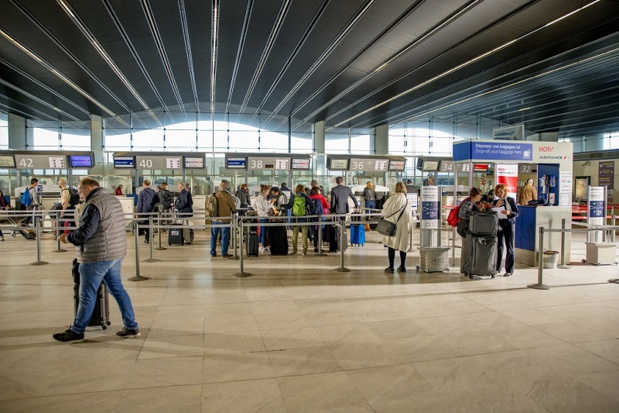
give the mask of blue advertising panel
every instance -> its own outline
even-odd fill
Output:
[[[440,218],[439,215],[439,203],[437,202],[432,201],[430,202],[422,202],[422,220],[437,220]]]
[[[531,161],[533,157],[533,145],[530,143],[508,142],[464,142],[453,145],[453,161],[477,160],[500,161]]]

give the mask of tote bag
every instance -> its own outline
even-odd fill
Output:
[[[394,236],[396,232],[397,228],[396,224],[393,223],[382,218],[377,221],[376,231],[383,235],[388,236]],[[408,202],[404,207],[400,213],[396,222],[398,222],[406,208],[408,207]],[[397,213],[397,211],[391,215],[386,218],[389,218]]]

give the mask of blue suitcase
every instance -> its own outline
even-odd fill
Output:
[[[363,246],[365,242],[365,229],[364,225],[351,225],[350,228],[350,242],[352,246],[356,245]]]

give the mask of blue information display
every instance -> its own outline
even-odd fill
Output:
[[[589,217],[592,218],[604,218],[605,214],[604,207],[604,201],[590,201],[589,204]]]
[[[114,157],[114,168],[135,168],[135,157]]]
[[[69,158],[69,162],[71,167],[74,168],[92,168],[93,166],[92,157],[89,155],[70,155]]]
[[[434,201],[430,202],[424,202],[426,201],[422,202],[422,220],[436,220],[440,218],[439,215],[439,203]]]
[[[531,161],[533,156],[533,145],[529,143],[501,142],[461,142],[453,145],[453,161],[477,160],[500,161]]]
[[[246,158],[227,158],[226,161],[226,168],[229,169],[245,169],[246,167]]]

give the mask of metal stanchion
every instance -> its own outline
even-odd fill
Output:
[[[238,260],[241,258],[237,252],[238,246],[238,236],[242,239],[244,235],[244,231],[239,230],[238,225],[239,227],[239,222],[242,222],[242,219],[239,218],[238,213],[234,213],[230,224],[231,226],[230,231],[233,241],[233,256],[229,258],[232,260]],[[240,255],[243,255],[243,251],[241,248]]]
[[[340,228],[341,226],[340,233],[340,267],[336,269],[335,270],[339,272],[348,272],[352,271],[350,269],[345,267],[344,262],[344,253],[347,241],[346,240],[345,228],[346,229],[345,223],[345,219],[340,220]]]
[[[59,231],[56,231],[56,249],[51,251],[54,253],[63,253],[68,251],[63,249],[62,250],[61,245],[60,236]],[[56,227],[57,229],[60,222],[60,219],[58,218],[56,218]]]
[[[158,248],[157,246],[156,250],[166,250],[167,248],[162,247],[162,233],[163,229],[159,227],[158,232]],[[161,212],[158,212],[158,226],[161,227],[162,220],[162,216]],[[152,236],[151,239],[152,241]]]
[[[539,231],[539,242],[538,265],[538,283],[534,284],[527,285],[528,288],[543,290],[548,290],[551,288],[547,285],[543,284],[543,242],[544,228],[540,226]]]
[[[149,233],[150,237],[149,242],[149,252],[150,256],[148,260],[143,261],[146,262],[150,263],[160,261],[158,260],[153,258],[153,235],[154,231],[153,226],[153,216],[149,214],[148,220],[149,218],[149,224],[148,222],[149,228]]]
[[[134,235],[135,255],[136,275],[127,279],[130,281],[141,281],[149,279],[140,275],[139,258],[139,244],[138,240],[139,236],[138,237],[139,231],[139,224],[136,220],[134,223]]]
[[[615,219],[614,204],[611,208],[612,217],[611,218],[611,224],[613,227],[617,224],[615,224]],[[614,243],[615,241],[615,234],[616,230],[612,229],[614,230],[611,230],[611,242]]]
[[[41,228],[38,226],[36,221],[34,221],[35,225],[34,229],[35,229],[36,238],[37,252],[37,261],[30,264],[36,266],[40,265],[44,265],[48,264],[48,262],[42,261],[41,258],[41,245],[40,240],[42,232],[41,233]]]
[[[569,269],[572,267],[570,266],[565,264],[565,240],[566,234],[565,230],[566,224],[566,218],[562,219],[562,230],[563,230],[561,234],[561,263],[558,267],[558,268],[565,269]]]
[[[252,274],[244,271],[243,248],[243,240],[241,236],[240,243],[241,243],[240,248],[240,255],[239,257],[240,271],[237,273],[232,274],[237,277],[248,277]],[[243,231],[243,222],[244,221],[240,220],[240,228],[241,234]]]

